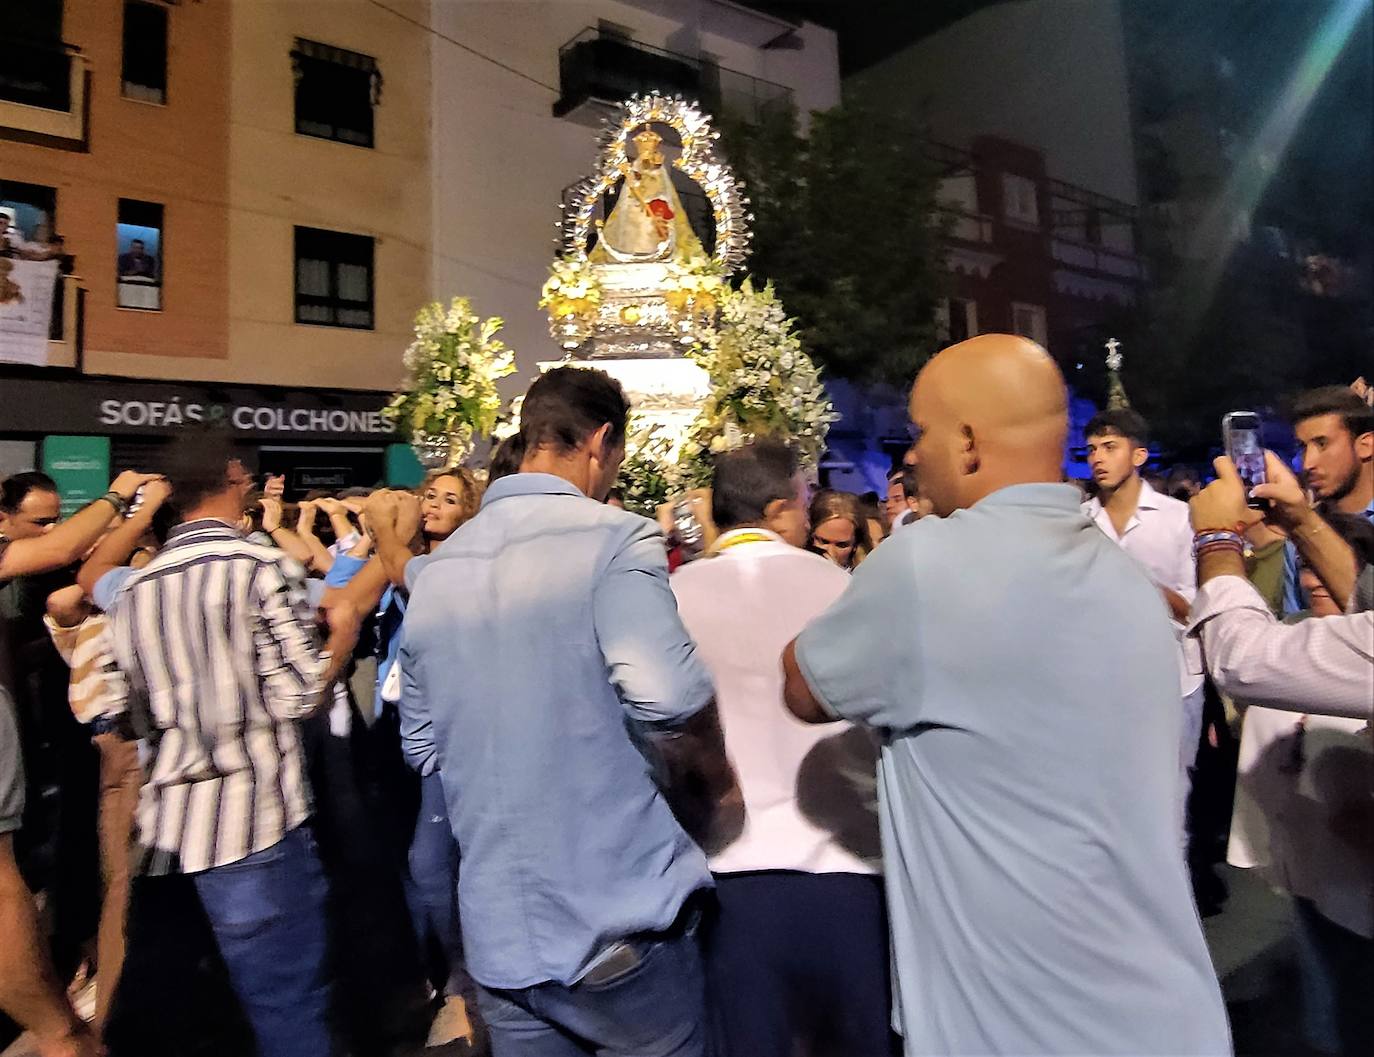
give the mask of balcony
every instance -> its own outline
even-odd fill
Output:
[[[791,89],[697,59],[665,50],[596,28],[588,28],[559,48],[560,97],[553,105],[554,117],[568,117],[581,123],[594,123],[614,105],[636,94],[656,93],[698,101],[711,114],[727,113],[754,122],[773,110],[792,106]]]
[[[1111,250],[1101,246],[1055,236],[1051,241],[1051,253],[1054,259],[1062,264],[1082,270],[1094,271],[1129,280],[1142,280],[1144,276],[1143,266],[1137,257]]]
[[[88,75],[88,62],[73,45],[20,41],[11,42],[6,48],[4,64],[0,66],[0,137],[78,149],[85,146]]]

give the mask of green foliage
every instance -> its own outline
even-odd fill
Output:
[[[943,222],[936,207],[938,174],[922,155],[916,124],[902,115],[851,101],[832,111],[812,114],[808,133],[803,137],[795,111],[774,112],[757,124],[722,122],[723,152],[744,183],[752,205],[754,241],[748,271],[759,280],[771,282],[789,314],[797,319],[803,343],[820,365],[833,375],[865,383],[882,382],[905,386],[938,346],[933,313],[945,291]]]

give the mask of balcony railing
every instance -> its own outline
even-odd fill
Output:
[[[1101,246],[1054,237],[1051,241],[1051,253],[1055,260],[1078,269],[1091,270],[1118,277],[1136,280],[1143,279],[1144,275],[1142,264],[1137,257],[1107,249]]]
[[[559,55],[561,97],[553,105],[554,117],[570,116],[589,104],[612,105],[636,94],[657,93],[697,100],[711,113],[728,112],[754,122],[773,109],[791,107],[792,93],[789,88],[595,28],[588,28],[562,46]]]
[[[0,68],[0,134],[7,130],[32,137],[82,144],[86,141],[85,122],[88,65],[84,56],[71,45],[21,41],[8,42]]]

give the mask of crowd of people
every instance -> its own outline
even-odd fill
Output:
[[[416,489],[358,489],[286,503],[280,477],[257,484],[224,436],[187,435],[158,474],[121,473],[104,497],[62,521],[54,482],[34,472],[4,480],[0,518],[0,1008],[31,1032],[43,1056],[193,1054],[177,1011],[219,984],[241,1012],[245,1045],[264,1057],[319,1057],[445,1046],[502,1057],[876,1057],[894,1054],[1228,1054],[1231,1034],[1187,866],[1203,834],[1187,803],[1211,701],[1241,736],[1230,856],[1291,894],[1300,938],[1304,1038],[1315,1053],[1367,1052],[1374,927],[1374,410],[1341,386],[1309,393],[1294,409],[1304,483],[1274,454],[1252,495],[1224,457],[1187,504],[1147,481],[1148,424],[1131,409],[1104,411],[1086,427],[1092,498],[1062,479],[1068,420],[1064,381],[1044,350],[1023,339],[987,334],[944,350],[923,369],[910,398],[916,440],[882,496],[811,489],[785,441],[764,437],[715,458],[712,486],[648,519],[626,511],[615,492],[630,407],[618,384],[600,371],[559,367],[526,393],[519,432],[497,447],[485,472],[436,470]]]

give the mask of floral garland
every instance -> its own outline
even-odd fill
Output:
[[[504,324],[500,317],[478,318],[467,298],[454,298],[447,310],[437,301],[422,308],[415,319],[414,339],[403,356],[409,379],[408,387],[395,393],[382,412],[400,430],[408,432],[415,447],[432,444],[437,437],[446,440],[450,449],[447,460],[450,465],[463,461],[471,451],[475,437],[489,437],[503,409],[496,381],[515,372],[514,352],[495,336]]]
[[[652,432],[633,437],[620,481],[629,507],[652,514],[652,507],[678,491],[710,484],[712,455],[740,447],[759,436],[770,435],[786,440],[797,452],[804,473],[815,474],[832,424],[839,418],[821,380],[819,370],[804,349],[771,284],[757,291],[747,279],[739,290],[721,286],[718,319],[700,328],[691,355],[710,375],[711,392],[673,462],[668,460],[669,443]]]
[[[550,335],[564,344],[571,342],[575,344],[590,334],[602,301],[602,289],[596,270],[584,255],[570,253],[554,260],[549,277],[542,288],[538,306],[547,310],[550,322]]]
[[[708,257],[696,257],[685,262],[676,262],[668,265],[662,296],[673,314],[676,327],[685,339],[694,342],[704,323],[708,324],[716,312],[721,298],[728,290],[722,267]]]

